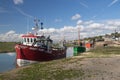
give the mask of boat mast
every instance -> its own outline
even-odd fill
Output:
[[[37,35],[39,33],[37,33],[39,29],[38,21],[39,22],[41,21],[39,19],[35,19],[34,22],[35,22],[35,26],[31,29],[35,32],[33,33]]]
[[[38,22],[40,22],[40,20],[38,19],[36,19],[34,20],[35,24],[35,29],[38,30],[39,30],[39,26]]]
[[[29,32],[29,18],[27,18],[27,35]]]

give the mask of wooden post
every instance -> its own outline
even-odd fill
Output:
[[[80,28],[78,28],[78,45],[80,45]]]

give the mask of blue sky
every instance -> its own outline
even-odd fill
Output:
[[[40,21],[44,23],[44,27],[45,29],[49,29],[54,31],[59,30],[63,30],[64,28],[64,32],[68,27],[68,30],[72,28],[75,29],[78,27],[78,22],[79,24],[79,28],[80,26],[83,31],[83,32],[87,32],[86,33],[82,33],[87,35],[89,33],[85,30],[87,29],[91,30],[91,34],[97,27],[98,30],[101,26],[104,27],[105,27],[105,30],[103,27],[102,30],[104,29],[104,31],[100,31],[103,33],[103,32],[106,33],[112,31],[111,29],[118,29],[120,24],[119,22],[120,16],[120,0],[0,0],[0,34],[6,33],[10,31],[14,31],[17,34],[22,34],[27,32],[28,30],[28,25],[29,27],[29,31],[34,25],[34,19],[36,18],[40,19]],[[87,22],[91,22],[90,24],[86,24]],[[110,30],[108,26],[112,26],[110,28]],[[114,27],[116,28],[113,28]],[[108,31],[109,30],[111,31]]]

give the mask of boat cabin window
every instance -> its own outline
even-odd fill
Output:
[[[36,42],[36,38],[34,38],[34,42]]]
[[[26,42],[26,38],[23,38],[23,42]]]
[[[31,41],[31,44],[33,42],[32,37],[30,41]]]
[[[23,37],[22,42],[24,45],[30,45],[31,46],[36,40],[36,38],[29,37],[25,38],[27,37]]]
[[[31,45],[35,44],[37,46],[41,45],[46,46],[52,47],[52,41],[50,40],[48,40],[44,38],[31,37],[23,37],[22,41],[23,39],[22,43],[25,45],[33,46]]]
[[[29,43],[29,38],[27,38],[27,42]]]

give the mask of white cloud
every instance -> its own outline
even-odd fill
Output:
[[[80,25],[84,22],[82,20],[78,20],[77,23],[77,25]]]
[[[84,27],[83,25],[77,25],[75,28],[75,30],[79,31],[78,30],[79,28],[81,32],[82,31],[83,32],[85,28]]]
[[[19,42],[20,41],[20,37],[21,35],[20,34],[16,34],[15,31],[11,30],[11,31],[6,32],[8,33],[0,34],[0,41],[5,42]]]
[[[15,31],[12,30],[8,32],[7,31],[6,35],[11,35],[15,34]]]
[[[109,31],[113,31],[118,28],[115,26],[106,25],[104,29]]]
[[[46,35],[48,36],[49,34],[54,41],[59,41],[63,39],[64,36],[66,40],[73,40],[78,39],[78,28],[80,28],[80,34],[81,38],[90,37],[101,35],[108,33],[111,33],[115,31],[115,30],[119,31],[120,29],[120,20],[107,20],[103,22],[104,21],[100,22],[90,21],[84,21],[80,20],[76,21],[76,26],[65,26],[61,28],[58,29],[54,28],[50,28],[41,30],[37,33]],[[0,34],[0,41],[20,41],[20,35],[22,34],[18,34],[14,31],[12,30],[8,32],[3,34]],[[80,23],[79,25],[77,24]]]
[[[55,22],[62,22],[62,20],[60,19],[55,19]]]
[[[120,0],[114,0],[107,6],[110,7],[119,1]]]
[[[60,31],[67,32],[72,32],[75,28],[72,26],[65,26],[59,30],[62,30]]]
[[[88,27],[91,29],[99,29],[103,27],[104,25],[105,24],[97,23],[91,23],[93,24],[89,24]]]
[[[87,5],[82,2],[80,2],[80,3],[83,7],[88,8],[88,5]]]
[[[23,4],[24,1],[22,0],[13,0],[14,4],[18,5],[19,4]]]
[[[73,20],[77,20],[81,18],[80,14],[75,14],[74,17],[73,15],[71,19]]]
[[[84,24],[88,25],[93,23],[95,22],[91,20],[89,21],[85,21]]]
[[[106,20],[107,24],[114,26],[119,26],[120,28],[120,20],[109,20],[111,21],[107,21]]]
[[[26,17],[30,18],[34,18],[34,17],[26,13],[20,9],[16,7],[14,8],[21,14]]]

